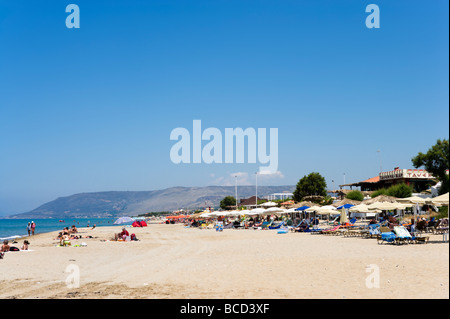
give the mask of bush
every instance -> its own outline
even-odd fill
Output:
[[[380,189],[376,191],[374,191],[371,195],[372,198],[374,198],[381,195],[387,195],[387,190],[383,188],[381,189]]]
[[[387,189],[387,195],[390,196],[400,198],[404,198],[411,197],[413,192],[412,187],[409,186],[403,183],[401,184],[397,184],[392,186]]]
[[[349,192],[346,196],[346,198],[351,200],[362,201],[364,200],[364,196],[362,192],[357,190],[356,190]]]

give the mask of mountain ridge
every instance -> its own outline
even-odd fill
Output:
[[[171,211],[179,209],[203,209],[206,207],[218,207],[221,200],[226,196],[235,196],[235,186],[213,186],[193,187],[177,186],[164,189],[148,191],[115,191],[85,192],[57,198],[55,200],[45,203],[31,211],[2,217],[7,219],[30,218],[84,218],[128,216],[133,216],[150,212],[154,212]],[[293,192],[296,186],[288,185],[286,186],[258,186],[258,197],[264,197],[274,193]],[[255,186],[238,186],[238,198],[246,198],[255,195]]]

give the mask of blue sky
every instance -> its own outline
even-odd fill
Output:
[[[152,1],[0,1],[0,214],[25,212],[55,198],[81,192],[117,190],[150,190],[176,186],[234,185],[234,174],[239,173],[239,184],[254,184],[259,164],[173,164],[168,154],[174,142],[168,139],[173,128],[184,127],[191,131],[193,120],[201,119],[203,128],[278,128],[278,174],[258,178],[259,185],[291,185],[310,172],[320,172],[326,179],[330,188],[344,182],[355,182],[377,175],[380,167],[379,149],[384,171],[396,167],[411,168],[411,157],[433,145],[438,138],[448,138],[449,126],[449,66],[448,1],[372,1],[292,0]],[[381,29],[367,29],[365,7],[372,2],[380,7]],[[65,7],[72,2],[80,7],[80,29],[67,29]]]

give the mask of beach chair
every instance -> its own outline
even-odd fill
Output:
[[[261,226],[261,229],[265,230],[266,229],[270,229],[268,228],[272,225],[273,221],[267,222],[268,221],[264,221]]]
[[[338,231],[341,226],[342,225],[338,225],[330,229],[326,229],[322,230],[319,232],[320,234],[331,235],[335,235],[337,231]]]
[[[278,229],[282,227],[285,223],[284,221],[281,222],[275,225],[273,224],[267,227],[270,229]]]
[[[379,228],[380,233],[381,234],[377,235],[377,243],[379,244],[383,244],[384,242],[389,243],[396,244],[397,242],[397,237],[395,233],[391,231],[391,230],[389,227],[383,226]]]
[[[413,238],[406,228],[403,226],[394,226],[394,232],[396,235],[397,236],[396,241],[397,244],[409,243],[412,242]]]
[[[439,220],[436,222],[431,226],[427,227],[427,231],[432,233],[437,234],[439,228],[441,224],[441,220]]]

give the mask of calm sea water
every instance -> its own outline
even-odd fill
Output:
[[[112,226],[116,218],[88,218],[84,219],[68,219],[61,222],[56,219],[0,219],[0,241],[7,239],[20,238],[18,237],[28,236],[27,229],[28,222],[34,221],[36,224],[35,234],[43,233],[60,230],[62,231],[64,227],[70,227],[74,225],[79,228],[96,225],[96,227],[107,226]]]

